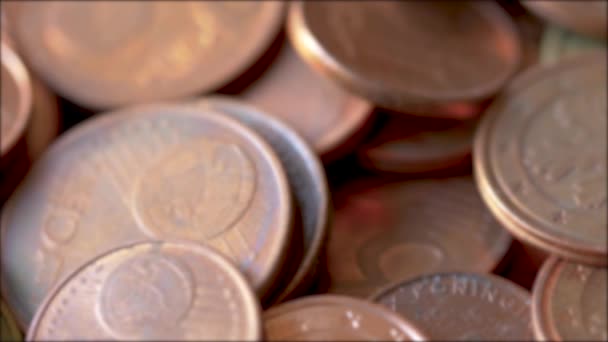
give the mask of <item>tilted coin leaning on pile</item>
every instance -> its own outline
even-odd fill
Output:
[[[1,1],[0,232],[0,341],[94,340],[237,341],[450,341],[454,340],[513,341],[608,341],[608,253],[607,249],[608,1],[275,1]]]

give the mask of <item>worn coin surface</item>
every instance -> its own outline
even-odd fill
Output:
[[[530,302],[530,295],[528,291],[503,278],[488,274],[464,273],[441,273],[394,283],[375,294],[372,299],[406,317],[423,331],[427,332],[431,340],[449,341],[460,340],[473,340],[494,341],[498,340],[519,341],[532,340],[533,336],[531,325]]]
[[[349,151],[340,148],[348,143],[351,137],[358,133],[368,120],[372,111],[371,103],[349,94],[337,85],[321,76],[303,61],[286,40],[273,64],[265,72],[262,77],[249,86],[242,95],[245,100],[264,110],[269,114],[278,117],[293,128],[322,156],[326,157],[331,156],[336,157]]]
[[[22,337],[17,325],[12,316],[7,306],[6,306],[3,301],[0,304],[0,341],[21,341]]]
[[[494,269],[509,249],[511,237],[494,219],[481,200],[471,177],[455,177],[435,180],[413,180],[388,183],[374,179],[345,184],[345,189],[336,193],[334,220],[330,233],[327,253],[328,281],[328,292],[364,297],[393,281],[420,276],[421,274],[448,271],[461,271],[488,272]]]
[[[123,247],[93,259],[62,281],[43,303],[28,331],[27,340],[163,340],[167,341],[192,340],[198,341],[243,340],[260,340],[262,336],[261,314],[258,300],[243,275],[226,259],[212,249],[198,244],[170,242],[147,242]]]
[[[301,260],[295,260],[295,265],[293,273],[281,276],[289,279],[277,296],[273,296],[272,301],[279,302],[305,291],[314,279],[318,265],[320,253],[324,247],[330,218],[330,202],[326,178],[322,165],[315,153],[309,146],[293,129],[264,112],[238,100],[220,96],[210,96],[199,101],[195,104],[204,108],[208,108],[238,120],[243,124],[254,130],[271,145],[281,161],[286,172],[295,204],[301,214],[301,224],[303,232],[302,241],[295,241],[303,244],[303,254]]]
[[[2,284],[5,297],[21,324],[26,325],[46,293],[62,278],[95,256],[123,244],[148,240],[180,239],[209,244],[234,261],[245,274],[260,298],[267,294],[283,262],[291,231],[291,197],[285,173],[279,160],[262,138],[236,121],[206,109],[172,105],[142,105],[104,114],[83,123],[60,138],[39,160],[5,206],[2,215]]]
[[[333,1],[302,1],[293,4],[289,10],[288,33],[296,49],[311,65],[352,92],[361,96],[382,107],[402,112],[441,116],[445,105],[485,99],[497,92],[517,69],[520,59],[520,44],[515,26],[504,10],[494,3],[475,1],[458,2],[450,1],[357,1],[353,2]]]
[[[558,61],[565,57],[579,54],[587,52],[593,49],[606,49],[606,44],[600,40],[595,39],[578,34],[553,25],[549,25],[544,30],[540,46],[540,61],[543,63],[553,63]]]
[[[131,104],[183,98],[214,90],[230,82],[256,62],[273,40],[281,27],[284,16],[284,4],[279,1],[254,1],[220,2],[178,1],[125,2],[105,1],[79,2],[24,1],[18,11],[14,25],[17,40],[27,61],[58,93],[84,108],[103,109]]]
[[[326,295],[318,295],[305,297],[284,303],[268,310],[263,313],[263,318],[266,337],[269,341],[364,341],[422,341],[426,339],[422,332],[405,319],[379,305],[362,300],[344,296]]]
[[[596,267],[564,261],[554,257],[545,262],[535,282],[533,293],[532,311],[535,335],[538,340],[561,341],[572,341],[576,340],[593,341],[608,340],[607,322],[608,318],[606,303],[607,303],[608,272],[606,268]]]
[[[606,168],[607,70],[605,53],[591,53],[568,59],[551,66],[540,66],[530,70],[516,79],[489,108],[477,134],[474,149],[474,162],[476,179],[484,200],[499,219],[514,235],[533,245],[566,258],[597,264],[606,265],[607,242]]]

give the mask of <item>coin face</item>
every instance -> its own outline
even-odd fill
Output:
[[[336,155],[337,149],[344,153],[349,151],[339,148],[348,142],[352,136],[356,134],[368,120],[372,109],[369,102],[349,94],[337,85],[321,76],[304,62],[293,49],[289,43],[285,42],[275,61],[268,70],[243,93],[243,99],[264,110],[269,114],[279,118],[292,127],[322,156]]]
[[[267,310],[263,315],[266,338],[270,341],[293,341],[297,340],[308,341],[422,341],[427,339],[418,329],[406,320],[376,304],[365,301],[344,296],[324,295],[308,296],[285,303]]]
[[[442,273],[422,277],[404,282],[398,282],[382,290],[373,296],[373,300],[408,318],[423,331],[428,332],[430,339],[447,341],[462,340],[497,340],[520,341],[533,339],[530,310],[530,294],[526,290],[507,280],[488,274],[464,273]]]
[[[21,334],[8,308],[4,303],[5,302],[0,302],[0,341],[18,341],[22,339]]]
[[[606,45],[605,42],[588,37],[580,35],[553,25],[550,25],[545,28],[541,42],[540,53],[541,51],[540,59],[542,63],[553,63],[558,61],[565,57],[584,53],[596,49],[606,49]]]
[[[296,261],[297,265],[293,274],[282,276],[291,278],[273,301],[278,302],[297,294],[308,288],[317,265],[320,254],[325,242],[329,221],[330,204],[326,178],[321,163],[309,146],[295,131],[283,123],[269,115],[243,102],[222,96],[212,96],[196,102],[194,105],[213,110],[238,120],[242,123],[255,131],[270,144],[283,164],[296,205],[301,212],[301,223],[303,230],[303,245],[304,253],[301,260]]]
[[[198,244],[163,242],[148,242],[119,248],[92,260],[65,279],[45,300],[28,332],[27,340],[198,340],[259,340],[262,334],[260,308],[256,297],[243,275],[229,262],[211,249]]]
[[[199,2],[193,1],[116,2],[112,1],[76,2],[31,2],[23,2],[15,22],[16,36],[25,57],[42,78],[63,96],[83,107],[100,109],[153,101],[178,99],[215,90],[235,79],[259,58],[274,39],[281,26],[284,15],[283,3],[278,1]]]
[[[496,222],[485,208],[470,176],[433,180],[414,180],[389,183],[371,180],[347,184],[344,191],[336,193],[334,223],[330,233],[327,255],[327,264],[329,276],[329,292],[364,297],[394,281],[442,271],[470,271],[489,272],[498,264],[508,250],[511,240],[509,234]]]
[[[535,282],[532,309],[533,320],[536,338],[542,340],[562,341],[583,340],[608,340],[607,316],[608,317],[606,305],[607,299],[606,289],[608,285],[608,272],[606,268],[597,267],[560,260],[554,257],[545,262]]]
[[[299,53],[306,58],[309,63],[353,92],[382,107],[398,111],[419,113],[428,115],[440,110],[442,104],[485,99],[499,90],[517,68],[521,53],[515,26],[507,15],[498,5],[486,2],[420,1],[389,1],[355,2],[324,1],[320,2],[300,1],[290,7],[288,30],[290,37]]]
[[[504,225],[516,236],[538,247],[568,258],[606,265],[606,151],[607,89],[605,53],[596,53],[570,59],[550,67],[538,67],[518,77],[490,107],[476,137],[474,152],[475,173],[480,190],[487,204]]]
[[[44,296],[57,281],[94,257],[120,245],[145,240],[179,239],[208,244],[235,262],[246,275],[259,296],[265,296],[283,261],[291,230],[291,202],[287,180],[280,162],[271,149],[258,135],[235,121],[205,109],[174,105],[147,105],[124,109],[89,120],[62,136],[35,165],[5,206],[2,216],[2,279],[5,296],[23,324],[27,324]]]

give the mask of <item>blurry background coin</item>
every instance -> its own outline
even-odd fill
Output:
[[[128,108],[105,114],[85,122],[61,137],[39,160],[4,207],[2,215],[2,283],[5,298],[15,313],[20,323],[26,326],[46,293],[62,278],[92,258],[113,248],[128,243],[149,240],[179,239],[209,244],[235,262],[245,274],[260,297],[268,295],[283,263],[291,231],[291,198],[286,176],[279,160],[265,141],[251,130],[234,120],[205,109],[174,105],[147,105]]]
[[[254,130],[271,145],[282,163],[287,175],[294,201],[294,209],[299,215],[294,221],[294,226],[301,225],[302,235],[294,235],[290,248],[292,252],[300,243],[302,248],[300,257],[288,261],[292,266],[275,280],[278,282],[284,281],[284,285],[278,287],[275,294],[271,296],[270,301],[279,302],[302,293],[308,289],[317,274],[318,264],[321,252],[324,247],[330,218],[330,201],[325,174],[319,159],[309,146],[293,129],[266,113],[241,101],[221,96],[211,96],[196,102],[197,107],[208,108],[238,120],[245,125]]]
[[[608,25],[608,2],[602,0],[580,1],[528,1],[521,1],[523,6],[536,15],[548,21],[578,33],[603,39],[607,39]]]
[[[0,304],[0,341],[21,341],[22,337],[17,325],[12,316],[7,306],[6,306],[3,301]]]
[[[197,341],[260,340],[262,336],[261,314],[258,300],[244,277],[232,264],[211,249],[197,244],[152,242],[123,247],[91,260],[68,277],[50,294],[42,305],[28,331],[27,339],[36,341],[55,340],[193,340]]]
[[[365,301],[344,296],[324,295],[316,295],[294,300],[269,309],[263,313],[263,318],[266,338],[270,341],[302,340],[313,341],[420,341],[426,340],[424,333],[405,319],[394,313],[376,304]]]
[[[549,67],[537,67],[518,77],[491,106],[477,133],[474,154],[476,180],[484,200],[503,225],[519,238],[546,251],[574,260],[604,265],[607,261],[606,200],[606,170],[607,70],[605,53],[591,53],[568,59]]]
[[[393,110],[423,115],[445,116],[445,105],[486,99],[498,91],[517,69],[520,61],[520,44],[515,26],[504,10],[494,3],[475,1],[379,1],[367,2],[363,1],[349,2],[329,1],[317,2],[301,1],[291,5],[288,21],[288,33],[297,51],[314,67],[352,92],[368,99],[376,105]]]
[[[78,2],[24,2],[19,4],[14,23],[17,42],[25,58],[34,70],[61,95],[85,108],[102,109],[146,102],[179,99],[215,90],[235,79],[257,60],[274,39],[282,24],[284,16],[284,5],[281,1],[193,2],[156,1],[152,2],[118,2],[110,1]]]
[[[373,300],[410,319],[412,323],[428,333],[431,340],[451,341],[460,340],[472,340],[495,341],[499,340],[514,341],[532,340],[533,336],[531,327],[530,300],[529,292],[508,280],[488,274],[464,273],[443,273],[424,276],[419,278],[393,284],[374,295]]]
[[[346,183],[342,191],[336,192],[334,222],[331,228],[327,254],[329,292],[364,297],[394,281],[442,271],[467,271],[490,272],[497,266],[509,248],[511,236],[497,223],[486,209],[470,177],[455,177],[444,179],[412,180],[387,183],[373,180]]]
[[[608,317],[606,305],[607,301],[608,273],[607,269],[569,262],[553,257],[544,264],[538,276],[534,286],[532,311],[535,335],[538,340],[559,341],[599,341],[608,339],[608,330],[607,325]]]
[[[587,52],[593,49],[606,49],[606,45],[605,42],[578,34],[553,25],[549,25],[544,30],[540,46],[540,59],[541,63],[553,63],[558,61],[565,57]]]
[[[353,136],[361,136],[372,111],[371,104],[346,92],[332,82],[325,79],[309,66],[301,59],[286,40],[275,61],[265,72],[262,77],[251,84],[242,95],[245,100],[264,110],[269,114],[278,117],[293,128],[306,139],[319,155],[334,158],[349,151],[344,147],[353,146],[349,142]]]

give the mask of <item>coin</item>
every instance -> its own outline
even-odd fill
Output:
[[[33,97],[33,105],[31,119],[25,133],[25,137],[29,158],[33,161],[38,159],[59,133],[61,123],[59,103],[57,98],[43,82],[36,77],[31,78]]]
[[[382,107],[397,111],[425,115],[446,116],[444,107],[486,99],[498,91],[517,69],[521,53],[516,28],[506,13],[497,4],[475,1],[462,2],[446,1],[375,1],[371,2],[301,1],[290,6],[288,21],[288,33],[296,49],[311,65],[352,92]]]
[[[470,158],[473,137],[477,123],[476,118],[464,121],[456,120],[389,115],[385,119],[378,133],[369,139],[357,152],[359,162],[368,169],[390,172],[402,173],[425,172],[443,169],[462,164]]]
[[[306,142],[291,128],[277,119],[243,102],[223,96],[211,96],[197,102],[196,105],[213,110],[238,120],[252,129],[266,140],[273,148],[284,167],[296,205],[300,209],[303,232],[302,241],[295,241],[303,244],[303,255],[300,260],[290,260],[296,264],[292,274],[287,274],[282,277],[288,280],[278,295],[271,299],[277,303],[293,296],[300,294],[310,286],[316,272],[319,256],[324,246],[330,219],[330,203],[326,177],[321,162]]]
[[[18,341],[22,339],[21,334],[8,308],[4,303],[5,302],[0,302],[0,341]]]
[[[374,295],[373,300],[410,319],[412,323],[428,333],[431,340],[453,341],[458,340],[500,340],[517,341],[532,340],[533,336],[530,320],[530,295],[528,291],[503,278],[488,274],[464,273],[443,273],[423,276],[419,278],[393,284]]]
[[[607,24],[608,16],[608,7],[606,1],[521,1],[521,4],[531,12],[543,19],[581,34],[593,36],[599,38],[606,39],[608,28]]]
[[[330,231],[327,255],[327,264],[329,276],[329,292],[364,297],[393,281],[420,276],[421,274],[448,271],[469,271],[490,272],[497,266],[509,248],[511,237],[494,219],[481,200],[471,177],[454,177],[445,179],[389,182],[373,179],[347,183],[343,190],[336,193],[335,202],[334,224]]]
[[[284,16],[284,5],[281,1],[195,2],[154,1],[150,2],[116,2],[112,1],[76,2],[43,2],[32,1],[21,4],[15,24],[16,38],[26,59],[45,81],[60,94],[80,106],[95,109],[104,109],[145,102],[180,99],[215,90],[235,79],[256,61],[271,43],[281,27]]]
[[[353,145],[348,143],[363,128],[368,120],[373,109],[369,102],[349,94],[333,83],[325,79],[306,64],[286,41],[283,45],[275,61],[265,72],[262,77],[249,86],[242,95],[245,100],[282,120],[297,131],[322,156],[335,158],[348,152],[348,148],[340,148]]]
[[[261,315],[258,300],[244,277],[230,262],[211,249],[197,244],[170,242],[149,242],[122,247],[95,258],[81,267],[60,283],[42,305],[28,331],[27,340],[195,340],[217,341],[222,340],[260,340],[262,336]]]
[[[266,337],[269,341],[303,340],[312,341],[422,341],[427,339],[418,329],[405,319],[378,305],[362,300],[344,296],[326,295],[318,295],[314,296],[308,296],[288,302],[272,308],[263,313],[264,326]]]
[[[174,105],[142,105],[104,114],[86,121],[57,140],[35,165],[5,206],[2,215],[2,278],[4,295],[22,325],[26,326],[43,297],[56,282],[92,258],[113,248],[128,243],[150,240],[180,239],[209,244],[234,261],[245,274],[260,297],[266,296],[284,260],[291,230],[291,198],[286,176],[279,160],[262,138],[236,121],[205,109]]]
[[[541,270],[534,285],[532,308],[532,313],[535,336],[538,340],[565,341],[581,340],[588,341],[608,340],[606,296],[608,273],[606,268],[595,267],[566,261],[553,257],[546,261]]]
[[[526,72],[516,79],[489,108],[479,128],[474,145],[474,163],[476,179],[483,198],[500,222],[520,239],[549,252],[574,260],[606,265],[606,121],[606,53],[593,53],[566,60],[552,66],[539,66]]]
[[[606,45],[601,42],[601,41],[577,34],[560,28],[556,26],[551,25],[544,29],[540,49],[541,53],[540,58],[541,62],[547,64],[556,62],[567,56],[570,56],[586,52],[593,49],[606,49]]]

